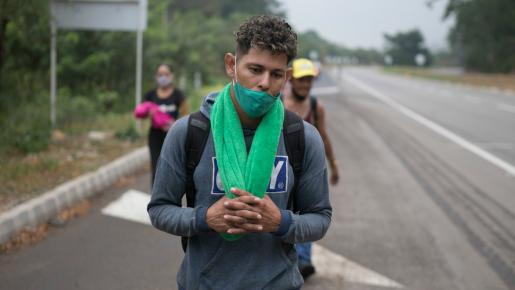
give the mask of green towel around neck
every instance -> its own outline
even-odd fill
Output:
[[[231,88],[230,82],[217,97],[213,106],[211,114],[211,123],[218,169],[220,174],[226,196],[231,199],[236,198],[229,190],[234,187],[245,190],[258,197],[263,198],[268,187],[272,170],[274,165],[276,154],[284,118],[284,108],[282,102],[278,99],[271,108],[262,118],[254,135],[249,154],[247,152],[241,123],[230,94]],[[242,235],[237,235],[221,233],[222,237],[230,241],[239,239]]]

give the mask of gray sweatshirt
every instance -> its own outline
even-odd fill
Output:
[[[304,121],[305,139],[305,152],[302,172],[298,185],[295,204],[300,212],[296,214],[286,209],[289,195],[294,183],[293,169],[289,164],[282,133],[277,150],[277,154],[267,193],[281,211],[281,221],[278,231],[274,233],[257,233],[247,234],[237,241],[228,242],[207,226],[206,219],[207,209],[225,194],[219,177],[212,135],[210,135],[200,161],[194,172],[194,182],[197,190],[194,209],[181,207],[186,185],[186,156],[185,145],[188,117],[184,117],[177,121],[167,135],[159,159],[148,212],[152,223],[155,227],[170,234],[189,238],[188,246],[177,277],[179,287],[185,289],[299,289],[304,282],[297,268],[297,255],[293,244],[319,240],[324,236],[331,222],[332,209],[330,205],[323,143],[316,129]],[[200,111],[208,118],[217,93],[206,96]],[[251,145],[255,130],[243,129],[247,148]]]

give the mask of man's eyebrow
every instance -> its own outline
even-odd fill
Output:
[[[260,64],[256,63],[247,63],[248,66],[254,66],[262,68],[264,68],[264,66]]]
[[[248,65],[246,66],[253,67],[257,67],[264,70],[265,66],[258,63],[254,63],[250,62],[246,64]],[[272,72],[279,72],[284,73],[286,72],[288,68],[284,69],[280,68],[275,68],[277,69],[272,69]]]

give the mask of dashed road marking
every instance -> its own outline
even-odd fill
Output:
[[[102,213],[109,216],[115,217],[149,225],[151,224],[146,208],[150,200],[150,195],[146,193],[131,189],[126,192],[116,200],[112,202],[104,208],[102,209]]]
[[[373,286],[393,288],[404,288],[404,286],[397,282],[346,258],[319,245],[313,243],[313,262],[315,266],[317,275],[333,279],[343,279],[343,281],[359,284],[364,284]]]

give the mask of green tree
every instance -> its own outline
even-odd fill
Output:
[[[299,49],[298,54],[301,57],[309,57],[309,53],[312,51],[316,51],[322,59],[330,55],[336,55],[340,53],[342,49],[341,47],[328,41],[321,36],[314,30],[309,30],[298,34]]]
[[[424,55],[426,59],[425,65],[428,66],[432,63],[432,57],[428,49],[425,48],[423,35],[421,33],[417,28],[406,32],[399,32],[393,35],[383,34],[386,42],[386,48],[385,53],[389,55],[393,58],[393,64],[398,65],[405,65],[412,66],[416,65],[415,58],[418,54]]]
[[[24,7],[28,2],[28,0],[22,0],[18,1],[12,0],[4,0],[0,2],[0,69],[5,59],[6,53],[5,49],[6,45],[6,32],[8,24],[15,19],[21,14]]]
[[[515,1],[511,0],[449,0],[444,18],[455,17],[455,25],[452,29],[449,35],[449,39],[451,46],[462,58],[465,68],[469,70],[487,72],[500,72],[507,73],[515,71]]]
[[[234,50],[233,32],[243,20],[254,14],[282,14],[278,0],[219,1],[203,0],[153,0],[148,3],[148,27],[144,34],[144,89],[153,86],[153,75],[157,64],[164,62],[171,64],[178,76],[185,76],[190,80],[196,71],[202,74],[204,83],[217,82],[224,80],[223,53]],[[48,135],[49,53],[50,47],[49,0],[0,0],[0,107],[1,141],[5,140],[26,151],[39,150],[45,146]],[[134,105],[135,57],[135,33],[95,31],[59,30],[58,35],[58,125],[89,117],[93,118],[98,112],[131,110]],[[24,119],[24,126],[16,126],[24,112],[29,112],[32,118]],[[3,136],[19,135],[23,137],[16,142]],[[38,139],[41,146],[26,146]],[[35,130],[42,133],[30,137]]]
[[[175,71],[178,78],[185,77],[190,81],[195,73],[201,73],[204,84],[210,84],[215,82],[226,81],[223,63],[223,53],[235,50],[233,34],[241,22],[252,15],[263,14],[270,14],[283,15],[278,1],[274,0],[233,1],[227,0],[214,1],[206,0],[157,0],[149,2],[149,24],[145,36],[145,57],[144,70],[147,89],[153,85],[153,72],[159,63],[169,63]]]

